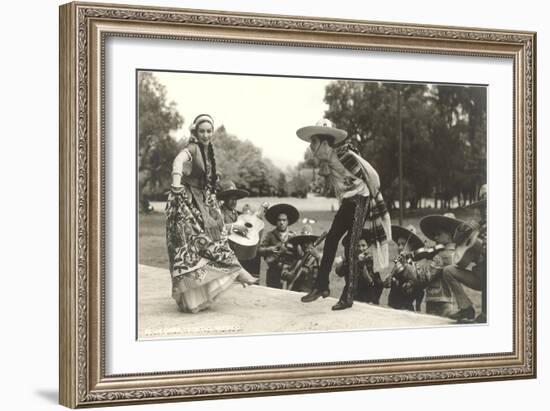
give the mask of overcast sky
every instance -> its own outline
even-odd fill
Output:
[[[162,84],[166,86],[168,101],[175,101],[179,112],[184,118],[185,122],[182,128],[176,132],[176,138],[188,137],[190,124],[198,114],[207,113],[213,116],[216,128],[223,124],[229,133],[237,135],[241,140],[249,140],[262,149],[264,156],[270,159],[282,169],[295,165],[302,160],[307,144],[296,137],[296,130],[301,127],[314,124],[321,118],[328,107],[323,101],[325,90],[329,80],[236,75],[156,72],[154,74]]]

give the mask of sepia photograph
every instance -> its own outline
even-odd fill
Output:
[[[136,299],[137,339],[151,339],[435,327],[482,326],[488,323],[491,313],[487,312],[487,85],[329,78],[137,69],[136,74],[136,138],[137,294]]]
[[[330,12],[323,17],[175,8],[86,4],[78,2],[60,7],[59,150],[59,259],[59,403],[72,407],[236,398],[535,378],[537,374],[536,153],[536,32],[509,29],[470,28],[419,19],[405,24],[348,19]]]

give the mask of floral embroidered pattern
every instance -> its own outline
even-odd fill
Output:
[[[201,258],[205,258],[212,262],[222,263],[223,265],[236,263],[236,258],[227,241],[224,237],[218,241],[213,241],[205,232],[203,228],[203,220],[200,212],[194,204],[190,195],[184,189],[177,192],[173,190],[170,194],[166,205],[167,227],[166,233],[170,267],[170,271],[175,278],[182,275],[195,276],[200,276],[200,271],[193,272],[200,267]],[[208,207],[214,212],[219,212],[218,204],[213,197],[208,203]]]

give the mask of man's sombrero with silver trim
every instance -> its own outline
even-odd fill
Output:
[[[312,243],[316,241],[319,237],[319,236],[313,234],[313,230],[311,226],[309,225],[305,225],[302,229],[299,235],[297,235],[289,239],[288,242],[292,244],[297,245],[295,244],[301,245],[304,243]]]
[[[317,135],[328,135],[334,137],[334,144],[337,144],[347,138],[347,132],[343,130],[334,127],[331,121],[327,119],[322,119],[317,122],[315,126],[308,126],[298,129],[296,133],[299,138],[307,142],[311,142],[312,136]]]

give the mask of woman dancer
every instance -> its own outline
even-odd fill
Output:
[[[173,163],[172,178],[172,185],[166,208],[167,222],[167,244],[169,259],[169,267],[172,278],[172,295],[182,312],[196,313],[210,306],[215,299],[236,281],[244,286],[253,284],[258,281],[241,267],[227,240],[227,234],[231,229],[246,232],[246,228],[235,225],[225,225],[215,194],[217,184],[216,163],[213,147],[211,143],[214,127],[214,121],[210,115],[202,114],[195,118],[191,127],[191,137],[187,146],[178,154]]]

